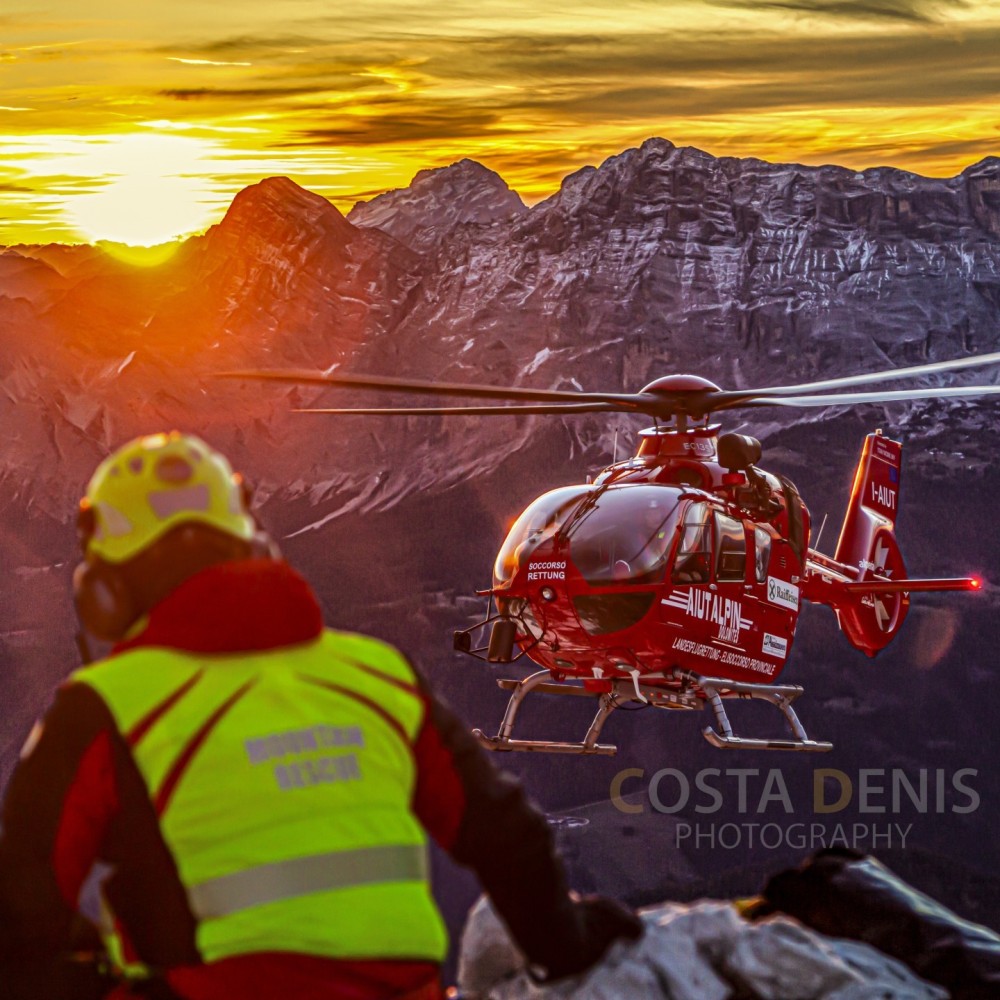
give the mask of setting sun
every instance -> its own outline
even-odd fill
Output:
[[[77,165],[95,178],[98,186],[92,193],[80,195],[66,205],[66,215],[73,228],[88,242],[107,240],[138,246],[152,246],[204,229],[215,220],[209,203],[210,187],[205,176],[199,176],[210,148],[209,144],[192,138],[172,135],[138,134],[109,137],[91,142],[85,152],[77,154]]]

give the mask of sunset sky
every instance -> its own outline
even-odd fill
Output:
[[[887,164],[934,176],[950,176],[985,156],[1000,153],[1000,3],[951,0],[619,0],[531,6],[519,0],[360,0],[353,4],[298,0],[173,0],[166,2],[107,0],[6,0],[0,14],[0,243],[117,240],[145,245],[196,232],[219,220],[236,191],[266,176],[284,174],[347,210],[358,200],[408,183],[416,171],[470,156],[499,172],[529,203],[554,192],[565,175],[656,135],[717,154],[862,168]]]

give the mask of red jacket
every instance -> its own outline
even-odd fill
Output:
[[[252,954],[204,965],[195,944],[196,924],[141,776],[104,702],[89,686],[69,683],[60,688],[40,730],[36,730],[9,785],[3,809],[0,848],[0,982],[6,970],[29,977],[67,951],[71,926],[85,879],[98,862],[113,871],[104,884],[135,957],[159,971],[177,994],[190,1000],[326,1000],[330,998],[386,1000],[436,980],[437,968],[422,961],[343,961],[289,953]],[[454,859],[474,869],[527,956],[546,966],[555,949],[573,948],[578,930],[546,821],[527,802],[517,782],[493,769],[463,725],[422,688],[426,713],[413,747],[418,775],[411,808],[429,833]],[[323,628],[319,606],[306,582],[283,562],[263,560],[220,564],[190,578],[155,608],[141,634],[116,648],[115,653],[147,644],[206,653],[272,649],[313,639]],[[59,986],[34,996],[55,1000]]]

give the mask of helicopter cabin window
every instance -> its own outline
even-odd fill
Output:
[[[707,503],[697,502],[689,506],[684,516],[682,533],[672,576],[672,582],[680,584],[708,583],[710,576],[711,552],[710,510]]]
[[[761,583],[766,582],[771,548],[771,535],[764,529],[758,526],[754,530],[755,552],[755,564],[756,580]]]
[[[746,571],[746,538],[743,522],[716,511],[715,518],[715,530],[717,561],[716,566],[716,579],[720,582],[744,581]]]

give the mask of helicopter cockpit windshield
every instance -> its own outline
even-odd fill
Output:
[[[569,540],[571,560],[589,584],[644,584],[661,580],[676,532],[679,491],[673,487],[655,484],[629,485],[608,488],[574,515],[564,529],[564,535]]]
[[[645,584],[662,579],[676,533],[680,492],[676,487],[656,484],[627,484],[610,487],[574,487],[554,491],[541,497],[524,512],[512,528],[497,559],[495,570],[495,586],[510,583],[519,568],[544,541],[554,538],[563,546],[575,567],[589,584]]]
[[[596,488],[591,486],[573,486],[553,490],[536,499],[529,507],[525,509],[512,526],[497,557],[494,567],[494,586],[499,587],[509,584],[520,566],[526,563],[532,552],[547,540],[553,537],[567,517]]]

